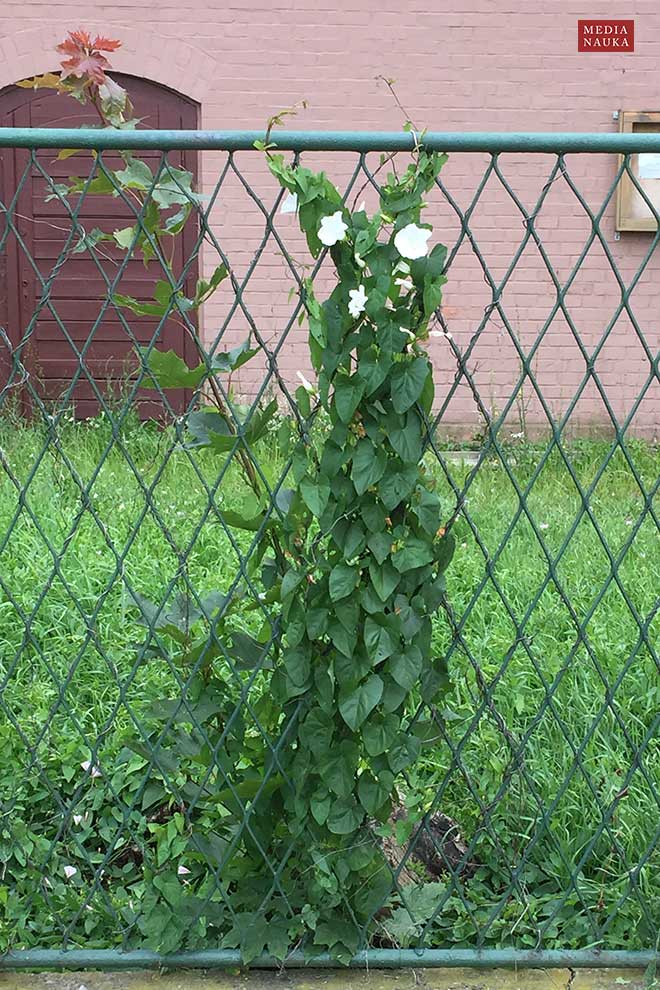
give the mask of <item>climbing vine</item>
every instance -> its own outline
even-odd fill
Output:
[[[454,552],[454,537],[443,528],[443,504],[423,458],[433,397],[433,370],[424,345],[444,285],[445,246],[429,246],[433,231],[423,218],[424,196],[434,184],[446,157],[418,148],[403,177],[392,173],[381,187],[379,212],[370,217],[363,207],[351,211],[327,176],[287,162],[267,144],[260,144],[272,173],[287,192],[286,209],[295,211],[313,258],[328,249],[338,278],[328,298],[319,302],[309,279],[302,287],[302,300],[309,325],[309,348],[318,384],[303,383],[296,394],[302,425],[289,436],[290,482],[250,514],[224,513],[224,523],[257,535],[249,567],[261,584],[260,601],[277,609],[278,638],[267,621],[256,639],[226,617],[241,614],[241,604],[225,604],[216,615],[213,632],[195,648],[221,652],[211,643],[219,636],[234,665],[273,667],[255,704],[263,731],[278,745],[260,743],[260,755],[251,754],[250,822],[258,831],[261,848],[244,872],[259,892],[222,944],[240,947],[247,961],[266,949],[276,955],[301,938],[311,952],[328,950],[339,960],[348,961],[397,884],[397,859],[387,855],[382,841],[394,831],[403,844],[415,824],[415,814],[400,814],[405,775],[436,732],[433,720],[419,713],[422,700],[430,709],[448,684],[445,660],[432,649],[432,619],[445,594],[445,573]],[[203,409],[190,415],[188,424],[196,444],[224,454],[237,444],[248,456],[273,410],[265,409],[238,430],[220,409]],[[149,371],[162,387],[180,384],[191,371],[172,353],[153,356]],[[283,896],[259,911],[265,883],[274,874]],[[329,428],[315,434],[311,425],[321,412]],[[211,681],[217,685],[221,665],[212,669]],[[202,363],[194,373],[207,377]]]
[[[223,511],[220,518],[229,531],[244,529],[254,541],[242,584],[195,600],[184,594],[166,608],[136,596],[147,633],[141,656],[165,660],[186,677],[185,712],[178,701],[156,701],[148,712],[154,727],[142,740],[128,739],[128,748],[153,762],[155,791],[149,792],[161,821],[169,802],[173,807],[156,860],[161,867],[188,850],[190,867],[170,882],[144,868],[149,885],[132,919],[149,943],[167,952],[217,929],[225,947],[239,947],[247,961],[266,950],[282,958],[294,942],[348,961],[396,885],[396,864],[384,852],[383,839],[394,829],[393,814],[406,798],[405,776],[435,731],[419,705],[432,706],[447,685],[446,663],[432,648],[432,619],[441,604],[455,540],[443,526],[443,504],[423,459],[434,393],[433,369],[424,345],[443,291],[446,248],[436,243],[422,211],[446,158],[416,143],[411,161],[402,176],[393,171],[381,185],[379,210],[370,217],[363,205],[351,210],[327,176],[286,160],[268,140],[258,145],[298,220],[313,259],[328,250],[337,280],[327,299],[319,300],[309,279],[300,293],[309,328],[309,351],[318,382],[297,389],[299,419],[286,440],[291,479],[272,496],[257,471],[252,452],[277,414],[276,401],[241,418],[226,400],[219,379],[252,358],[260,349],[250,340],[230,352],[200,352],[200,363],[191,369],[174,353],[149,348],[138,353],[146,388],[196,388],[202,404],[186,418],[187,446],[238,460],[252,507],[249,513]],[[80,248],[93,250],[103,238],[162,263],[164,273],[148,303],[115,293],[116,306],[163,320],[175,309],[184,314],[201,306],[230,274],[222,265],[187,299],[172,270],[166,242],[178,236],[199,201],[190,173],[168,167],[155,172],[135,155],[125,153],[123,167],[61,184],[53,193],[66,201],[79,194],[125,195],[137,205],[137,222],[126,230],[85,232]],[[61,74],[26,81],[25,85],[53,87],[97,108],[101,126],[135,127],[127,94],[106,75],[107,57],[120,43],[74,31],[60,49],[67,57]],[[254,732],[238,711],[248,676]],[[247,616],[265,607],[276,616],[256,633]],[[413,814],[396,825],[397,841],[403,843],[415,822]],[[322,413],[328,429],[313,428]]]
[[[319,450],[307,442],[298,443],[293,454],[294,492],[280,528],[287,564],[279,582],[283,637],[280,657],[270,684],[274,696],[296,725],[282,758],[291,786],[282,791],[290,831],[299,836],[316,864],[306,894],[322,922],[314,938],[341,956],[354,948],[341,934],[349,917],[361,927],[367,924],[392,888],[392,875],[377,844],[365,840],[377,821],[386,826],[399,799],[397,784],[417,758],[430,723],[413,719],[417,701],[431,704],[446,685],[447,673],[443,658],[432,655],[431,620],[445,593],[445,571],[453,555],[454,539],[442,526],[442,503],[423,461],[428,416],[433,400],[433,370],[423,344],[441,297],[446,250],[439,244],[429,250],[432,228],[423,221],[424,194],[433,186],[446,157],[419,149],[401,179],[391,174],[380,190],[380,210],[370,218],[363,207],[351,212],[326,176],[292,165],[266,146],[269,168],[291,196],[312,257],[328,248],[338,280],[327,300],[319,303],[309,282],[303,288],[312,363],[318,377],[317,406],[328,415],[330,427]],[[313,413],[308,390],[300,389],[297,398],[307,417]],[[325,878],[321,864],[335,864]]]

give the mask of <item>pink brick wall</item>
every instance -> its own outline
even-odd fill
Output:
[[[652,0],[616,8],[571,2],[452,0],[440,4],[366,0],[329,4],[314,0],[209,4],[190,0],[106,4],[79,0],[46,3],[5,0],[0,9],[0,86],[56,66],[52,49],[68,27],[86,27],[123,40],[124,46],[112,62],[117,68],[167,85],[199,100],[204,128],[261,128],[271,112],[305,98],[310,106],[294,124],[301,129],[399,129],[402,118],[379,74],[395,78],[400,99],[416,122],[433,130],[614,130],[614,109],[660,110],[657,68],[660,55],[660,10]],[[557,294],[536,246],[530,241],[500,299],[507,321],[526,354],[551,311]],[[616,323],[594,366],[617,418],[628,416],[651,370],[629,317],[624,314]],[[565,305],[590,353],[613,316],[620,292],[602,247],[596,242],[567,295]],[[554,183],[535,222],[559,281],[565,282],[589,235],[590,223],[562,177]],[[531,365],[553,416],[561,416],[584,377],[585,365],[563,313],[556,314]],[[502,278],[526,231],[520,213],[493,175],[470,221],[475,239],[496,280]],[[502,411],[520,372],[518,358],[501,315],[493,311],[468,363],[488,411]],[[455,341],[464,350],[493,298],[471,245],[465,240],[455,258],[445,296],[445,319]],[[213,228],[240,279],[263,233],[265,221],[232,175],[212,215]],[[268,244],[245,300],[261,332],[274,346],[291,310],[288,296],[291,280],[273,242]],[[577,18],[584,17],[636,17],[635,54],[577,54]],[[657,355],[660,255],[653,255],[632,296],[631,307],[652,352]],[[549,175],[553,158],[505,155],[500,166],[526,208],[531,209]],[[613,156],[568,156],[567,169],[593,209],[601,204],[617,165]],[[613,202],[602,221],[602,234],[627,284],[633,276],[653,240],[650,234],[624,234],[615,242]],[[442,176],[450,192],[465,209],[488,160],[485,155],[453,155]],[[585,430],[612,425],[596,386],[589,383],[575,409],[568,427]],[[632,419],[631,432],[654,436],[660,423],[660,389],[656,376]],[[446,409],[445,425],[470,432],[480,428],[473,401],[463,383]],[[524,406],[528,427],[548,422],[528,381],[513,404],[506,430],[516,433]],[[296,326],[279,354],[279,363],[288,382],[305,363],[305,330]],[[446,340],[432,341],[439,398],[447,396],[456,367]],[[432,209],[439,239],[452,246],[461,231],[454,213],[437,196]],[[236,156],[243,171],[271,203],[276,191],[257,155]],[[225,291],[206,314],[205,333],[210,337],[225,320],[231,300]],[[278,217],[278,229],[298,258],[306,258],[292,217]],[[203,181],[210,189],[224,156],[206,152],[202,162]],[[325,156],[324,167],[340,181],[349,173],[349,156]],[[259,370],[248,364],[235,386],[251,393]],[[231,321],[231,334],[243,335],[248,321],[239,311]]]

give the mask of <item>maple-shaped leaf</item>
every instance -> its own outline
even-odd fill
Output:
[[[56,51],[69,55],[74,55],[81,52],[90,50],[92,43],[90,34],[83,30],[69,31],[69,37],[63,42],[56,46]]]
[[[97,36],[92,43],[92,48],[96,51],[108,51],[112,52],[117,50],[122,45],[121,41],[109,39],[101,36]]]
[[[85,77],[78,78],[70,77],[60,82],[60,90],[78,101],[82,105],[87,104],[87,90],[93,83],[89,78]]]
[[[120,46],[120,42],[98,36],[92,41],[91,37],[88,32],[81,30],[69,32],[68,38],[56,47],[57,51],[69,57],[61,62],[63,71],[61,76],[63,80],[71,76],[80,78],[86,77],[92,82],[100,86],[106,83],[105,69],[111,64],[101,51],[114,51]]]
[[[65,79],[72,75],[78,77],[89,76],[90,79],[98,85],[103,85],[106,79],[105,70],[109,65],[108,61],[104,56],[99,53],[90,53],[72,57],[71,59],[63,60],[61,64],[63,70],[61,78]]]
[[[123,107],[126,103],[127,98],[127,94],[126,90],[110,77],[106,77],[100,94],[102,99],[111,100],[119,104]]]
[[[51,72],[38,76],[19,81],[15,85],[21,88],[31,89],[35,90],[45,88],[58,89],[60,86],[60,76]]]

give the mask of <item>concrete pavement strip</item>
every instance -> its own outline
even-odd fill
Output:
[[[0,974],[0,990],[645,990],[644,972],[638,970],[560,969],[482,970],[462,968],[458,969],[381,970],[361,971],[320,971],[290,970],[283,972],[256,970],[241,972],[196,971],[156,972],[118,972],[114,973],[84,972],[30,974],[21,972]]]

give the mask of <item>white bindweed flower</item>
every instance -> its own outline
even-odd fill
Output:
[[[191,871],[189,869],[182,865],[181,864],[178,868],[177,872],[178,876],[185,876],[189,875]]]
[[[85,815],[76,814],[74,815],[73,816],[73,823],[77,826],[78,826],[84,821]]]
[[[298,199],[296,194],[290,192],[284,199],[279,210],[281,214],[287,214],[296,213],[298,206]]]
[[[348,305],[348,309],[351,316],[356,318],[365,310],[367,299],[368,298],[365,291],[364,286],[360,285],[357,289],[349,290],[349,294],[350,300]]]
[[[97,766],[92,764],[92,762],[88,760],[89,761],[83,761],[80,765],[85,772],[89,772],[92,778],[97,778],[102,776],[102,772]]]
[[[549,528],[549,524],[547,523],[540,523],[539,525],[539,529],[542,530],[546,530]]]
[[[401,273],[405,275],[410,275],[410,266],[405,260],[400,260],[393,269],[393,274]]]
[[[340,210],[329,216],[323,217],[320,224],[318,234],[319,239],[324,246],[332,246],[338,242],[343,240],[348,229],[342,218],[342,211]]]
[[[412,222],[398,231],[394,238],[394,246],[401,256],[410,260],[420,259],[428,254],[428,241],[431,235],[431,230],[420,227]]]
[[[442,337],[451,341],[452,337],[451,333],[443,331],[434,330],[429,332],[429,337]]]
[[[305,377],[301,371],[297,371],[297,376],[306,392],[310,394],[315,394],[316,390],[315,386]]]
[[[366,268],[366,264],[358,252],[355,252],[355,260],[357,265],[362,269]]]
[[[403,327],[399,327],[399,330],[405,334],[412,340],[416,340],[416,336],[413,332],[408,329]]]
[[[70,879],[74,877],[77,873],[77,868],[69,865],[65,865],[63,869],[64,874],[66,879]]]
[[[399,286],[401,290],[406,292],[414,290],[414,283],[411,277],[409,276],[403,278],[399,278],[395,279],[395,285]]]

